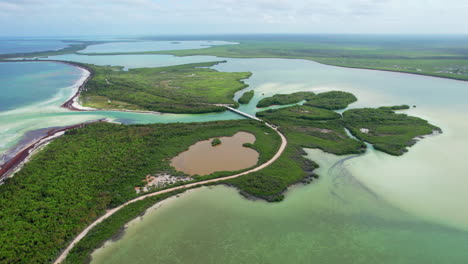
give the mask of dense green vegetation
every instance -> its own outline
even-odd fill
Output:
[[[258,197],[271,201],[279,201],[283,199],[283,193],[287,187],[295,183],[306,181],[310,181],[314,176],[313,171],[318,165],[312,161],[304,158],[302,148],[318,148],[328,152],[340,155],[349,154],[357,154],[362,153],[365,149],[364,143],[354,140],[347,135],[344,128],[340,123],[341,115],[329,110],[302,105],[303,106],[293,106],[277,109],[270,109],[255,114],[269,123],[278,125],[280,130],[288,138],[288,146],[283,155],[274,163],[270,166],[260,171],[238,178],[230,180],[229,183],[239,188],[244,195]]]
[[[320,93],[313,97],[308,100],[305,105],[332,110],[337,110],[346,108],[350,104],[358,100],[353,94],[347,92],[339,91],[330,91],[328,92]]]
[[[298,103],[304,100],[308,100],[314,97],[316,93],[310,92],[295,92],[297,93],[287,94],[276,94],[270,97],[267,97],[262,99],[257,103],[257,107],[262,108],[262,107],[266,107],[274,105],[286,105],[291,104]]]
[[[250,102],[254,95],[254,90],[250,90],[252,91],[248,91],[243,94],[238,100],[239,103],[242,104],[248,104]]]
[[[441,132],[441,129],[428,123],[427,121],[420,118],[409,116],[405,114],[397,114],[391,110],[387,109],[381,109],[364,108],[362,109],[352,109],[343,113],[343,119],[344,123],[351,133],[359,139],[371,143],[377,149],[392,155],[401,155],[407,151],[407,147],[416,143],[415,138],[424,135],[431,134],[435,131]]]
[[[294,119],[319,120],[324,120],[337,119],[341,118],[341,115],[333,111],[313,107],[304,105],[300,106],[294,106],[276,109],[271,109],[259,112],[255,115],[258,117],[267,120],[272,120],[272,122],[276,122],[279,119],[286,120],[286,121]]]
[[[345,108],[350,104],[358,100],[353,94],[341,91],[330,91],[317,94],[310,92],[298,92],[290,94],[277,94],[273,96],[264,98],[258,102],[257,107],[266,107],[274,105],[285,105],[298,103],[302,101],[305,101],[304,105],[332,110],[337,110]]]
[[[200,55],[212,55],[222,57],[247,58],[288,58],[313,60],[324,64],[355,68],[373,69],[411,73],[463,80],[468,80],[468,52],[466,36],[446,36],[442,37],[432,36],[393,36],[363,35],[359,36],[341,35],[289,35],[204,36],[202,38],[208,40],[222,40],[240,42],[240,45],[229,45],[215,46],[203,49],[183,50],[138,52],[135,54],[171,54],[179,56]],[[190,40],[190,37],[179,36],[178,40]],[[149,37],[145,39],[158,40],[162,37]],[[111,55],[116,53],[102,53],[99,55]]]
[[[213,105],[216,104],[238,104],[232,99],[235,92],[247,86],[241,80],[250,77],[251,73],[247,72],[232,73],[228,72],[221,72],[207,68],[222,62],[209,62],[154,68],[138,68],[125,71],[120,67],[112,67],[80,64],[90,69],[94,75],[86,84],[85,89],[82,93],[80,99],[83,105],[101,109],[143,110],[173,113],[200,113],[224,111],[225,107]]]
[[[410,106],[408,105],[397,105],[395,106],[389,106],[379,107],[379,109],[388,110],[405,110],[410,109]]]
[[[260,197],[270,201],[278,201],[283,199],[283,192],[292,184],[310,179],[313,175],[313,169],[317,167],[315,163],[302,157],[302,148],[318,148],[327,152],[339,155],[364,153],[366,147],[363,141],[373,144],[376,150],[380,150],[392,155],[401,155],[405,152],[407,147],[413,145],[416,137],[429,134],[440,129],[419,118],[394,113],[392,109],[407,109],[406,105],[390,107],[384,107],[377,109],[353,109],[345,111],[343,116],[325,108],[336,109],[345,108],[348,103],[356,99],[352,94],[341,92],[320,93],[304,104],[277,109],[270,109],[255,114],[269,123],[279,126],[280,131],[288,138],[288,147],[284,154],[272,165],[260,171],[228,181],[238,187],[245,196],[251,196]],[[349,129],[351,133],[360,140],[354,140],[346,134],[345,128]],[[311,102],[323,108],[317,108],[307,105]],[[323,93],[327,96],[320,97]],[[320,98],[314,102],[314,98]]]
[[[222,143],[220,139],[218,138],[216,138],[212,140],[211,143],[212,146],[216,146],[221,144]]]
[[[283,193],[290,185],[301,182],[309,182],[314,176],[313,171],[318,165],[312,161],[304,158],[302,155],[304,154],[303,150],[288,143],[288,146],[280,158],[268,167],[262,170],[237,178],[226,181],[228,184],[239,188],[241,194],[249,198],[261,198],[271,202],[280,201],[284,199]]]
[[[261,122],[247,120],[224,121],[205,123],[191,123],[140,125],[124,125],[104,123],[91,124],[81,129],[70,130],[66,135],[55,140],[36,155],[12,178],[8,179],[0,187],[0,263],[46,263],[52,261],[74,236],[107,210],[138,196],[133,187],[141,186],[147,174],[168,173],[174,175],[181,175],[170,166],[170,159],[200,140],[223,136],[231,136],[240,131],[245,131],[255,135],[257,141],[251,146],[260,153],[259,163],[263,163],[275,154],[280,144],[279,136]],[[195,181],[232,174],[232,172],[219,172],[205,176],[194,176]]]

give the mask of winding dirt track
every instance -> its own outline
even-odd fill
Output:
[[[280,147],[275,155],[271,159],[257,167],[247,171],[237,174],[229,176],[208,180],[203,181],[179,186],[167,189],[152,193],[138,197],[123,204],[117,207],[107,211],[104,215],[99,218],[92,223],[79,234],[69,245],[56,260],[53,264],[58,264],[63,262],[66,258],[71,250],[82,238],[86,236],[89,231],[97,225],[124,207],[135,202],[142,200],[146,198],[177,190],[179,190],[202,185],[221,181],[235,178],[254,172],[258,171],[270,165],[278,159],[281,155],[285,149],[287,145],[287,141],[286,137],[273,126],[267,123],[264,123],[271,128],[276,131],[281,138],[282,142]]]

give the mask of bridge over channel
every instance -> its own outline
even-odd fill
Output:
[[[227,108],[228,110],[245,117],[261,122],[265,123],[268,126],[275,130],[277,129],[277,127],[268,123],[261,119],[257,118],[257,117],[241,111],[237,109],[233,108],[232,107],[228,105],[224,105],[218,104],[218,106],[222,106]]]

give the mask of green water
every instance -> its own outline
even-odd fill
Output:
[[[151,210],[140,220],[132,222],[121,240],[107,245],[93,254],[93,263],[468,263],[468,209],[466,205],[468,181],[466,159],[468,155],[468,83],[464,82],[413,75],[332,67],[301,60],[261,59],[227,59],[228,63],[214,66],[221,71],[253,71],[253,76],[246,81],[256,94],[249,105],[241,106],[241,110],[251,113],[257,111],[255,104],[263,97],[278,93],[288,93],[298,91],[314,91],[341,90],[353,92],[359,99],[352,107],[404,104],[417,105],[407,113],[425,118],[444,129],[444,134],[424,139],[402,157],[394,157],[371,150],[361,157],[339,157],[308,149],[309,156],[322,166],[318,173],[323,177],[311,185],[294,187],[288,191],[285,201],[275,204],[246,200],[233,189],[225,187],[203,188],[170,200],[157,209]],[[239,117],[230,113],[199,115],[160,115],[107,112],[70,112],[57,106],[70,95],[71,88],[65,88],[48,102],[0,113],[0,137],[4,140],[0,146],[0,153],[16,142],[27,131],[48,126],[69,124],[103,117],[132,123],[204,121]],[[122,65],[128,68],[156,66],[223,59],[200,56],[178,58],[164,55],[132,56],[92,56],[64,55],[55,58],[102,64]]]
[[[420,220],[392,206],[367,190],[343,170],[336,157],[311,149],[308,156],[323,165],[319,172],[324,176],[316,183],[302,187],[294,187],[289,192],[286,200],[277,204],[270,204],[260,201],[247,201],[230,188],[224,187],[204,188],[184,194],[178,198],[174,198],[148,211],[141,220],[137,219],[128,224],[125,236],[117,242],[108,242],[104,247],[93,254],[93,263],[274,263],[465,263],[468,258],[468,237],[462,232]]]

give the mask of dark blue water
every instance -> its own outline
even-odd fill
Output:
[[[70,44],[59,40],[28,40],[30,39],[22,40],[9,40],[0,38],[0,54],[15,53],[24,53],[42,51],[56,50],[61,49],[69,45]]]
[[[65,64],[41,62],[20,62],[16,63],[0,63],[0,111],[10,110],[49,99],[61,89],[68,87],[74,84],[81,74],[81,70]]]

